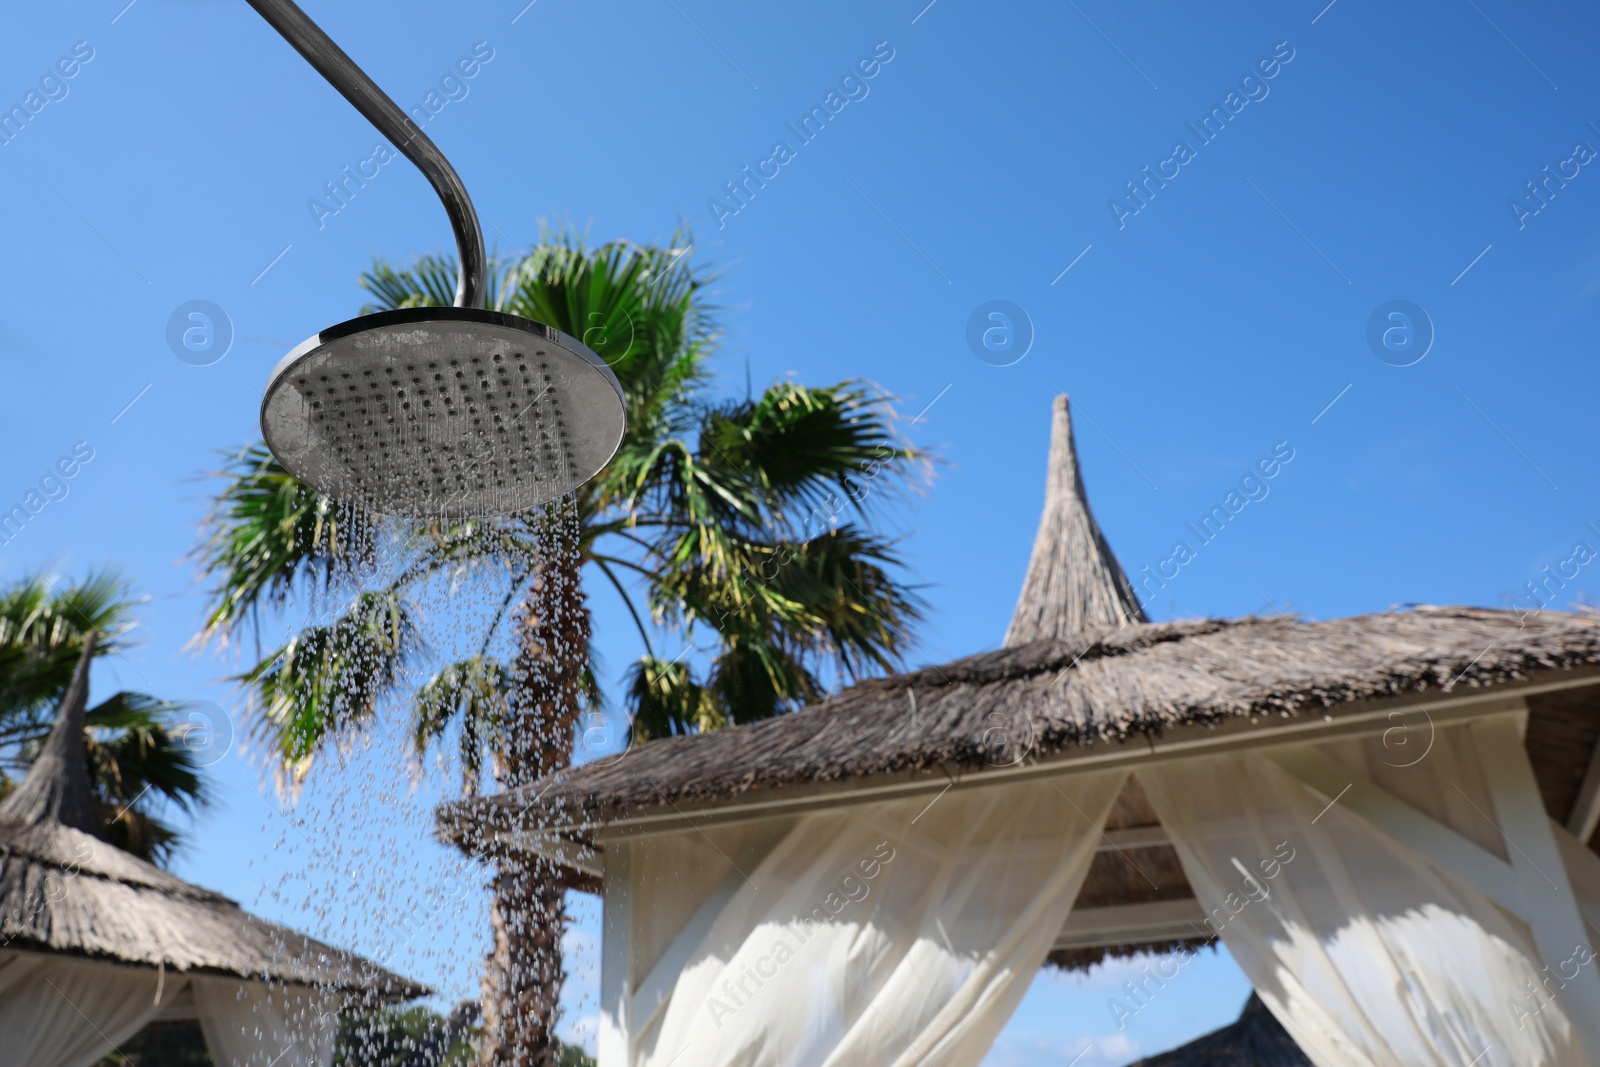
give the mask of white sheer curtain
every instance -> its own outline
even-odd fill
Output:
[[[631,887],[636,932],[650,927],[652,909],[668,914],[689,944],[652,946],[650,960],[663,975],[639,976],[643,991],[660,988],[659,1000],[644,999],[632,1021],[637,1038],[628,1067],[975,1067],[1017,1004],[1062,927],[1101,839],[1098,832],[1127,775],[1104,771],[1050,782],[977,789],[800,816],[758,861],[728,875],[728,889],[684,903],[682,883],[658,875],[639,844]],[[700,914],[680,922],[698,903]]]
[[[304,988],[218,978],[196,977],[192,983],[202,1029],[216,1067],[326,1067],[332,1060],[339,1000],[338,995]]]
[[[95,963],[39,953],[0,953],[0,1067],[90,1067],[146,1025],[159,1011],[156,995],[159,978],[154,970]]]
[[[1234,754],[1180,761],[1140,770],[1137,775],[1179,855],[1209,922],[1267,1004],[1318,1067],[1582,1067],[1590,1064],[1575,1027],[1554,998],[1531,992],[1545,965],[1528,927],[1464,879],[1436,865],[1356,814],[1307,787],[1263,754]],[[1479,767],[1462,737],[1443,731],[1426,761],[1396,767],[1376,742],[1350,741],[1318,746],[1355,780],[1377,784],[1488,851],[1504,854]],[[1600,884],[1600,874],[1589,868],[1584,875]]]

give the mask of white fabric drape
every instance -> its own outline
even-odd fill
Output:
[[[1138,771],[1138,778],[1175,846],[1208,920],[1263,999],[1318,1067],[1584,1067],[1589,1064],[1573,1026],[1558,1003],[1529,992],[1545,964],[1526,924],[1502,910],[1472,884],[1432,863],[1339,804],[1329,802],[1262,755],[1236,754],[1172,762]],[[1481,772],[1460,738],[1442,737],[1423,763],[1402,768],[1386,768],[1369,742],[1343,742],[1320,747],[1355,778],[1375,782],[1484,847],[1500,850],[1498,835],[1483,813],[1494,809],[1484,792]]]
[[[90,1067],[146,1025],[160,1011],[156,999],[158,976],[154,970],[101,964],[38,953],[0,953],[0,1067]]]
[[[202,1029],[216,1067],[326,1067],[332,1060],[339,1000],[336,994],[297,987],[214,978],[197,977],[192,984]]]
[[[673,968],[669,997],[652,1019],[633,1019],[637,1039],[630,1067],[976,1067],[1048,953],[1074,901],[1100,840],[1099,830],[1125,779],[1125,772],[1102,772],[1064,780],[978,789],[801,816],[760,861],[728,876],[737,880],[706,925],[686,927],[698,940],[684,957],[668,951],[660,966]],[[630,888],[635,912],[657,905],[680,916],[684,902],[657,898],[672,893],[671,884],[637,879]]]

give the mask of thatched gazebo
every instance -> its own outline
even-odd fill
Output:
[[[426,989],[363,959],[247,913],[225,896],[194,886],[99,839],[84,749],[85,716],[93,642],[91,635],[44,748],[23,781],[0,804],[0,1067],[89,1067],[151,1023],[195,1020],[218,1067],[326,1067],[332,1058],[335,1017],[342,1007],[402,1001],[426,994]]]
[[[1155,953],[1111,1009],[1122,1019],[1157,1001],[1198,946],[1222,940],[1270,1010],[1318,1066],[1600,1064],[1600,975],[1588,934],[1600,926],[1600,861],[1590,844],[1600,812],[1600,616],[1432,606],[1316,622],[1284,616],[1149,622],[1085,499],[1065,396],[1056,401],[1044,513],[1015,615],[999,649],[850,687],[820,705],[751,725],[654,741],[504,794],[441,807],[440,834],[472,852],[534,852],[604,899],[600,1067],[668,1067],[832,1062],[976,1066],[1041,964],[1083,968],[1111,954]]]
[[[1235,1022],[1175,1049],[1132,1063],[1127,1067],[1312,1067],[1311,1062],[1284,1028],[1256,995],[1252,994]]]

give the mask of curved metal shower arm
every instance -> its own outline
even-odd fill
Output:
[[[380,87],[291,0],[247,0],[249,4],[367,119],[421,170],[443,203],[454,231],[460,266],[455,306],[482,309],[485,305],[488,275],[484,240],[478,218],[463,182],[442,152]]]

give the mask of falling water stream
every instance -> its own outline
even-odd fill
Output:
[[[342,538],[317,561],[326,579],[303,604],[304,617],[290,618],[286,639],[311,627],[345,626],[374,592],[404,581],[398,612],[382,616],[404,646],[392,686],[369,719],[342,729],[320,746],[302,782],[281,776],[260,786],[272,808],[265,825],[273,854],[256,861],[272,872],[263,885],[262,899],[300,928],[434,990],[427,1004],[446,1015],[459,1003],[480,1001],[486,959],[493,945],[489,889],[498,868],[436,841],[433,808],[471,788],[471,754],[482,759],[477,791],[485,794],[516,784],[517,770],[489,758],[489,737],[463,738],[460,717],[419,756],[414,725],[415,697],[446,666],[482,656],[506,667],[512,679],[501,687],[495,727],[524,746],[571,753],[576,699],[574,670],[587,652],[587,614],[578,588],[578,505],[570,494],[514,515],[467,524],[385,518],[344,503],[332,511]],[[520,984],[561,959],[526,940],[532,918],[518,912],[505,921],[521,938],[500,980]],[[377,1028],[353,1037],[357,1062],[380,1062],[392,1039]],[[577,937],[578,958],[566,967],[583,985],[594,986],[592,955]],[[358,672],[381,672],[388,666],[387,652],[357,645]],[[333,697],[334,716],[348,724],[363,703],[347,690]],[[511,876],[529,892],[550,872],[516,867]],[[442,539],[453,547],[446,565],[424,572]],[[443,1062],[417,1048],[417,1064]],[[524,783],[542,768],[522,767]],[[250,753],[265,765],[270,752]]]

